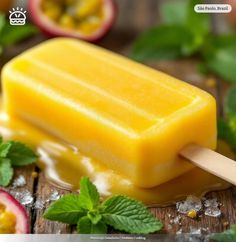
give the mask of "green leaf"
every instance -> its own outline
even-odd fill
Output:
[[[223,233],[210,235],[209,238],[214,241],[223,242],[235,242],[236,240],[236,225],[233,225],[231,229],[224,231]]]
[[[194,10],[194,6],[203,2],[204,1],[194,0],[189,0],[188,2],[185,26],[192,35],[193,36],[192,41],[187,43],[185,46],[185,50],[188,55],[191,55],[198,51],[202,46],[210,33],[211,29],[211,24],[210,15],[208,14],[200,14],[195,12]]]
[[[85,208],[83,209],[91,210],[95,208],[99,205],[100,200],[100,196],[95,185],[90,181],[88,177],[83,177],[80,182],[80,193],[79,198],[81,207]]]
[[[196,36],[201,37],[201,40],[204,41],[203,37],[210,33],[211,27],[211,22],[210,15],[208,14],[202,13],[200,14],[195,12],[194,7],[197,4],[203,3],[203,1],[201,0],[189,0],[188,3],[188,7],[186,21],[186,25],[191,32]]]
[[[5,46],[9,46],[19,42],[29,37],[38,32],[37,28],[34,26],[30,24],[28,24],[20,26],[13,26],[8,23],[6,23],[3,28],[2,30],[1,37],[0,41],[1,45]]]
[[[236,82],[236,58],[235,60],[236,52],[236,42],[235,45],[230,45],[215,49],[207,58],[207,65],[209,69],[217,74],[224,79],[232,82]]]
[[[5,15],[1,13],[0,14],[0,35],[1,33],[3,28],[6,22],[5,17]]]
[[[225,104],[226,112],[227,113],[231,115],[235,115],[236,117],[236,87],[234,87],[230,89],[226,98]]]
[[[0,138],[0,145],[3,141],[3,139],[1,135]]]
[[[97,224],[102,218],[101,213],[100,215],[99,211],[95,210],[96,211],[89,211],[87,215],[89,219],[90,219],[93,224]]]
[[[218,138],[225,140],[231,147],[232,149],[236,150],[236,132],[234,132],[228,122],[225,121],[221,119],[219,119],[218,122]],[[235,121],[235,126],[236,124],[236,119]]]
[[[113,196],[109,198],[102,204],[103,208],[102,217],[103,215],[103,221],[107,224],[114,227],[116,229],[130,233],[148,234],[153,232],[158,231],[162,228],[162,223],[153,216],[142,203],[128,197],[122,196],[116,195],[118,196]]]
[[[191,38],[192,38],[191,34],[187,31],[185,27],[175,25],[173,26],[164,26],[156,27],[147,31],[138,38],[134,44],[132,50],[131,57],[139,61],[152,60],[166,60],[175,59],[185,55],[184,47],[187,43],[192,41]]]
[[[8,186],[13,176],[13,169],[11,165],[11,163],[9,159],[2,158],[1,160],[0,158],[0,186],[4,186],[4,187]]]
[[[168,25],[172,24],[174,25],[179,24],[183,26],[186,22],[188,2],[186,1],[180,0],[182,1],[178,1],[164,2],[161,6],[161,18],[164,23]]]
[[[5,158],[9,152],[9,151],[11,147],[11,143],[9,142],[5,143],[1,143],[0,146],[0,157],[1,157]]]
[[[77,228],[78,233],[83,234],[106,234],[107,232],[107,225],[102,222],[101,221],[96,224],[93,224],[89,218],[85,216],[86,217],[81,218],[78,223]]]
[[[11,145],[9,152],[7,156],[11,161],[13,166],[23,166],[31,164],[35,162],[38,158],[37,154],[32,150],[24,144],[19,142],[14,141],[10,141]]]
[[[78,195],[69,194],[71,195],[66,195],[61,198],[57,201],[52,204],[45,212],[43,216],[45,218],[49,220],[63,222],[63,223],[72,224],[77,224],[78,220],[82,217],[86,215],[86,213],[83,208],[81,208],[79,199]]]

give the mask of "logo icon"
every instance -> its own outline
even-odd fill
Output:
[[[16,9],[14,8],[13,7],[12,11],[9,11],[10,15],[9,18],[11,26],[12,25],[25,25],[26,21],[26,10],[25,12],[23,8],[21,8],[17,7]]]

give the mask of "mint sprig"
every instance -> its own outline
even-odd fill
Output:
[[[38,157],[37,154],[28,147],[25,145],[19,142],[13,141],[3,142],[3,140],[1,136],[0,139],[0,186],[8,186],[12,179],[14,172],[13,167],[18,166],[23,166],[31,164],[36,161]]]
[[[162,226],[161,222],[152,215],[142,203],[128,197],[118,195],[110,197],[102,203],[100,201],[100,196],[95,185],[86,176],[80,180],[80,195],[66,195],[51,205],[45,212],[43,216],[49,220],[62,222],[70,224],[76,224],[78,233],[85,234],[106,234],[108,226],[111,226],[118,230],[130,233],[141,233],[146,234],[161,230]]]

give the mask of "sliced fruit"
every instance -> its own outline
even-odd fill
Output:
[[[24,234],[29,233],[29,228],[28,217],[25,209],[14,197],[4,190],[0,189],[0,234]]]
[[[115,19],[116,11],[114,0],[29,0],[29,9],[33,22],[41,28],[41,30],[50,36],[56,37],[57,36],[64,36],[77,38],[92,42],[99,40],[101,38],[109,31],[113,24]]]

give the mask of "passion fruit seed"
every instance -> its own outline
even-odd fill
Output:
[[[62,16],[59,21],[59,24],[63,27],[69,29],[73,29],[75,26],[74,19],[69,15],[66,14],[62,15]]]
[[[193,209],[191,209],[187,214],[188,217],[192,218],[196,218],[197,216],[197,211]]]
[[[60,17],[62,13],[62,8],[58,5],[52,3],[49,3],[45,4],[45,6],[43,5],[44,12],[46,16],[50,19],[54,21],[57,21]]]
[[[2,204],[0,204],[0,234],[14,234],[16,231],[16,218],[14,214],[10,212],[6,211],[6,207]]]
[[[37,173],[39,172],[33,171],[31,174],[32,179],[33,178],[37,178],[39,174]]]
[[[81,2],[80,0],[76,7],[76,16],[78,19],[82,19],[92,15],[96,13],[98,9],[102,4],[102,1],[100,0],[82,0]]]
[[[88,21],[83,21],[82,23],[78,24],[78,25],[77,29],[82,32],[86,34],[88,34],[94,31],[96,31],[96,29],[98,29],[101,23],[101,20],[95,17],[92,17],[87,20]]]
[[[42,0],[41,7],[45,15],[51,20],[59,24],[62,28],[69,29],[76,29],[81,32],[85,34],[89,34],[95,32],[100,27],[102,23],[103,15],[102,0],[82,0],[78,1],[72,0],[68,0],[60,1],[59,3],[53,0],[48,0],[50,1]]]

